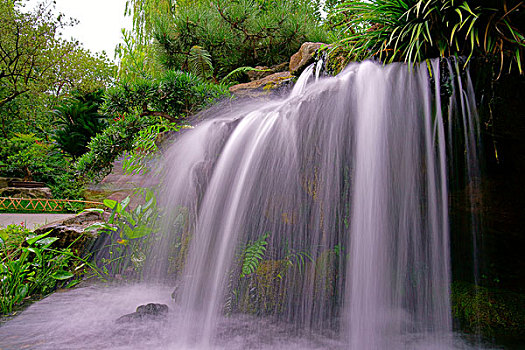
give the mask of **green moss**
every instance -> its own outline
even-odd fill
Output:
[[[462,331],[473,333],[479,333],[484,336],[488,337],[501,336],[510,336],[514,337],[525,338],[525,295],[518,294],[510,291],[494,289],[490,289],[463,282],[454,282],[452,285],[451,294],[452,308],[453,316],[459,321]]]
[[[266,260],[261,262],[256,271],[257,292],[259,307],[259,312],[266,313],[282,312],[283,307],[286,296],[286,289],[282,283],[286,275],[290,263],[286,260]]]

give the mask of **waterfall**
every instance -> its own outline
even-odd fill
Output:
[[[269,232],[268,259],[276,264],[285,261],[290,254],[307,251],[311,259],[304,267],[302,274],[290,267],[272,289],[274,300],[262,300],[271,307],[262,311],[310,328],[329,327],[339,318],[342,328],[341,337],[346,338],[352,349],[386,349],[407,334],[439,338],[440,344],[451,344],[450,271],[446,126],[442,115],[439,60],[412,69],[400,64],[385,66],[370,62],[351,65],[337,77],[319,80],[307,85],[316,66],[307,68],[288,98],[269,102],[253,102],[222,110],[203,122],[173,145],[164,167],[167,186],[165,207],[191,206],[194,225],[187,263],[182,275],[181,305],[188,308],[186,324],[198,325],[197,329],[182,331],[207,344],[211,343],[226,298],[236,282],[230,280],[241,258],[240,248]],[[191,164],[182,160],[194,147],[207,150]],[[177,190],[182,182],[184,192],[191,188],[196,197],[186,204]],[[462,131],[469,145],[477,129],[464,122]],[[184,169],[195,169],[192,176]],[[336,254],[338,247],[345,250]],[[324,263],[318,261],[329,256]]]
[[[193,129],[182,132],[166,152],[160,165],[162,186],[158,199],[165,212],[162,237],[156,237],[143,273],[149,286],[138,294],[145,299],[154,282],[164,284],[156,297],[170,305],[170,319],[149,333],[141,328],[135,337],[121,330],[111,333],[109,315],[102,321],[91,315],[94,332],[90,338],[98,347],[113,348],[124,333],[129,348],[204,349],[210,348],[355,349],[442,349],[465,348],[452,334],[450,291],[449,175],[455,162],[469,164],[467,177],[475,177],[479,126],[475,118],[473,94],[462,86],[472,86],[459,75],[457,65],[436,60],[413,67],[402,64],[381,65],[370,61],[350,64],[338,77],[320,77],[319,65],[307,68],[288,97],[223,104],[205,113]],[[68,327],[74,327],[76,317],[49,297],[30,311],[54,307],[50,314],[69,315]],[[23,329],[22,323],[31,324],[23,315],[2,330]],[[452,88],[442,92],[441,83],[444,76]],[[83,303],[73,292],[68,297],[76,303]],[[103,315],[116,306],[105,304]],[[465,145],[467,157],[458,151]],[[450,140],[460,134],[463,141]],[[61,348],[55,342],[48,348]],[[111,339],[101,345],[100,338]]]

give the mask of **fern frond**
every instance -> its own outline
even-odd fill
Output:
[[[268,242],[267,242],[270,233],[266,233],[257,240],[251,244],[248,244],[245,249],[243,255],[243,260],[241,272],[241,278],[249,275],[255,272],[259,266],[260,262],[264,256]]]
[[[191,73],[195,74],[195,75],[205,79],[209,78],[213,72],[213,67],[210,53],[205,49],[200,46],[196,46],[191,47],[189,58],[189,66]]]
[[[243,74],[249,71],[264,72],[271,71],[271,69],[259,69],[248,66],[243,66],[245,67],[240,67],[232,71],[225,76],[221,81],[221,83],[224,83],[229,81],[232,82],[237,81],[242,75]]]

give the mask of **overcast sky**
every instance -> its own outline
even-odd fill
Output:
[[[110,59],[114,59],[114,48],[121,40],[121,27],[131,28],[131,17],[124,17],[124,12],[126,0],[56,0],[56,10],[65,14],[66,18],[73,17],[80,21],[78,25],[64,29],[63,34],[64,38],[68,39],[73,37],[83,43],[84,47],[94,52],[98,52],[105,50]],[[30,7],[37,3],[42,2],[37,0],[29,0]]]

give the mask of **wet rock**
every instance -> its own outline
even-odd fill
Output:
[[[52,245],[56,248],[65,248],[71,246],[72,250],[77,254],[81,254],[87,251],[95,241],[98,235],[98,230],[85,231],[86,228],[97,222],[105,222],[109,215],[109,213],[88,212],[83,212],[74,217],[65,220],[52,223],[43,226],[35,230],[33,234],[38,235],[51,231],[50,236],[60,238]]]
[[[22,198],[33,199],[41,198],[48,199],[52,199],[52,194],[50,188],[46,187],[36,188],[24,188],[8,187],[0,188],[0,197]]]
[[[304,42],[298,52],[293,55],[290,60],[289,66],[289,70],[293,76],[299,76],[305,68],[309,65],[314,62],[315,57],[315,53],[319,50],[324,43],[316,42],[318,43],[308,42]]]
[[[284,87],[288,86],[292,82],[293,76],[287,71],[281,72],[272,74],[262,79],[256,80],[248,83],[238,84],[230,87],[229,91],[238,97],[249,97],[254,98],[263,96],[268,95],[274,92],[279,90]]]
[[[149,303],[145,305],[141,305],[137,307],[136,312],[128,314],[122,316],[115,321],[118,323],[126,323],[147,320],[156,320],[163,319],[166,317],[169,310],[168,306],[164,304]]]

